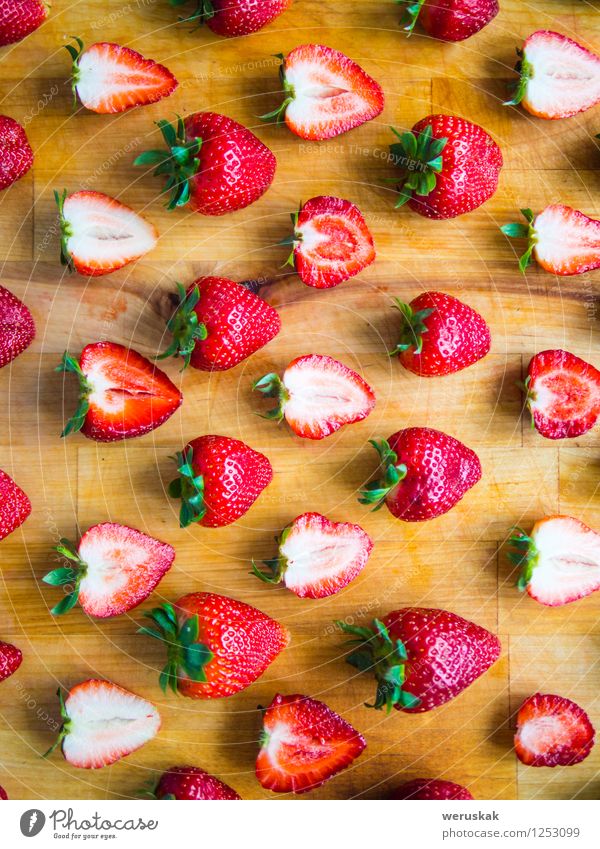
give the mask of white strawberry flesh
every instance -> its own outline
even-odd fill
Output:
[[[565,516],[557,516],[539,522],[532,533],[532,538],[538,553],[536,562],[528,588],[529,594],[539,602],[549,606],[559,606],[587,596],[600,588],[600,535],[577,519]]]

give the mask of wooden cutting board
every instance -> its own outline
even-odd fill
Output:
[[[12,798],[123,798],[174,764],[196,764],[220,776],[247,798],[270,798],[253,775],[260,721],[256,708],[279,692],[309,694],[327,702],[365,735],[369,747],[356,764],[313,795],[318,798],[381,797],[402,779],[438,776],[468,785],[476,798],[599,798],[600,746],[579,766],[554,770],[523,768],[512,753],[512,716],[523,698],[538,690],[574,698],[600,724],[600,595],[560,609],[545,609],[518,593],[500,545],[510,528],[556,512],[568,513],[598,527],[599,430],[558,445],[536,436],[522,416],[518,381],[534,352],[561,346],[600,366],[595,274],[558,280],[534,267],[523,277],[499,226],[516,218],[519,208],[562,201],[598,217],[600,111],[550,123],[502,106],[517,47],[536,28],[556,29],[600,50],[600,9],[592,2],[502,0],[501,14],[483,33],[460,45],[441,44],[417,32],[408,41],[398,27],[398,9],[388,0],[298,0],[286,15],[255,36],[225,41],[176,23],[177,12],[160,0],[91,0],[66,4],[56,1],[49,21],[26,42],[0,51],[0,110],[25,124],[37,158],[32,172],[0,197],[1,282],[25,300],[37,319],[37,339],[28,352],[0,373],[0,465],[30,494],[34,512],[23,528],[1,543],[0,636],[19,644],[26,658],[18,673],[0,685],[0,781]],[[141,439],[103,447],[76,435],[65,441],[58,437],[76,394],[53,369],[65,347],[77,354],[85,343],[110,338],[153,356],[165,343],[164,324],[173,285],[209,273],[266,280],[265,297],[282,312],[283,331],[269,347],[227,374],[179,373],[176,362],[165,367],[185,393],[184,407],[164,427]],[[348,616],[362,622],[402,605],[446,607],[501,635],[502,660],[457,700],[427,715],[387,715],[362,707],[374,688],[368,676],[354,677],[331,621]],[[198,703],[161,694],[156,681],[162,657],[159,645],[135,634],[143,609],[193,590],[214,590],[252,603],[285,623],[293,635],[290,647],[255,685],[229,700]],[[215,219],[164,210],[157,182],[131,166],[136,153],[158,142],[154,119],[208,109],[222,112],[255,129],[276,154],[279,165],[274,185],[262,200],[242,212]],[[406,208],[395,212],[387,152],[391,124],[403,130],[434,110],[458,114],[482,124],[502,146],[505,162],[497,195],[481,209],[452,221],[428,222]],[[142,609],[107,622],[90,621],[77,609],[57,622],[48,612],[58,595],[39,580],[53,565],[52,545],[103,519],[127,523],[173,543],[177,563]],[[450,514],[428,523],[407,525],[357,504],[356,490],[374,472],[374,453],[366,441],[414,424],[444,429],[478,451],[484,478]],[[387,108],[377,120],[328,143],[303,143],[284,128],[261,127],[256,117],[278,103],[277,53],[316,41],[347,52],[383,85]],[[367,420],[314,445],[256,416],[251,381],[309,351],[330,354],[360,371],[377,391],[378,406]],[[169,457],[189,439],[211,431],[242,439],[270,456],[276,479],[244,519],[226,529],[178,528],[175,505],[164,492],[173,470]],[[58,715],[55,691],[91,676],[106,677],[156,702],[164,721],[158,738],[116,766],[95,772],[72,769],[58,753],[44,762]],[[338,596],[314,602],[262,584],[249,574],[249,560],[274,554],[272,538],[295,516],[309,509],[363,524],[377,544],[363,574]],[[162,235],[158,248],[142,262],[96,281],[65,275],[59,263],[53,189],[89,187],[117,196],[156,223]],[[398,320],[389,303],[433,287],[460,296],[483,313],[492,327],[493,351],[479,365],[446,379],[419,380],[385,355],[397,336]],[[317,194],[338,194],[359,204],[375,236],[378,261],[359,277],[327,292],[308,289],[283,265],[291,210]],[[114,117],[71,111],[68,55],[61,47],[73,32],[87,41],[118,41],[166,64],[182,83],[170,101]]]

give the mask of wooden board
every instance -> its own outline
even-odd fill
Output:
[[[504,0],[497,20],[476,37],[460,45],[439,44],[417,32],[408,42],[398,29],[398,9],[388,0],[299,0],[275,24],[250,38],[221,41],[207,31],[188,32],[165,1],[54,3],[50,20],[26,42],[0,52],[0,110],[24,123],[36,153],[35,169],[0,197],[0,281],[29,303],[39,332],[30,350],[0,374],[0,464],[31,496],[34,512],[23,528],[1,543],[0,635],[19,644],[26,656],[20,672],[0,685],[0,782],[13,798],[126,798],[163,769],[177,763],[196,763],[232,784],[246,798],[269,798],[252,775],[260,722],[255,706],[268,703],[275,692],[302,692],[324,699],[365,734],[369,748],[354,766],[311,796],[320,798],[381,797],[401,779],[436,775],[468,785],[477,798],[600,798],[600,746],[579,766],[556,771],[522,768],[512,752],[512,717],[522,698],[539,689],[571,697],[585,707],[600,728],[600,596],[551,611],[518,594],[500,548],[509,528],[561,510],[600,528],[598,489],[600,429],[567,443],[553,445],[530,431],[515,384],[534,352],[561,346],[600,366],[595,274],[559,280],[534,268],[523,277],[498,226],[514,219],[518,208],[562,201],[598,217],[600,112],[592,111],[564,122],[543,122],[501,105],[517,46],[536,28],[556,29],[600,49],[600,10],[593,2]],[[239,280],[260,277],[268,281],[265,297],[282,311],[283,333],[262,352],[228,374],[178,373],[176,363],[165,366],[186,394],[182,411],[143,440],[102,447],[77,436],[59,440],[64,414],[74,403],[74,388],[52,370],[62,352],[105,337],[153,355],[160,348],[173,285],[213,271]],[[503,646],[502,660],[459,699],[427,715],[384,715],[362,707],[373,685],[346,666],[332,620],[350,615],[361,621],[407,603],[446,607],[499,633]],[[135,633],[144,607],[201,588],[231,594],[279,618],[292,631],[292,645],[254,686],[228,701],[200,703],[161,695],[156,682],[161,649]],[[276,153],[279,165],[275,184],[261,201],[242,212],[216,219],[164,211],[156,182],[131,167],[136,153],[157,141],[154,119],[202,109],[221,111],[253,128]],[[478,121],[498,139],[506,161],[497,195],[481,209],[450,222],[430,222],[406,210],[394,211],[386,155],[391,123],[402,130],[430,112],[444,110]],[[57,593],[39,582],[52,563],[51,545],[107,518],[134,525],[177,546],[177,562],[152,599],[133,614],[103,623],[88,621],[78,609],[57,622],[48,614]],[[475,448],[483,463],[484,479],[450,514],[422,525],[398,524],[385,510],[373,515],[356,502],[356,491],[375,469],[368,439],[416,423],[441,428]],[[312,40],[346,51],[382,83],[388,101],[381,118],[329,143],[305,144],[282,128],[260,126],[256,116],[275,106],[278,83],[275,54]],[[376,389],[379,405],[368,420],[312,445],[253,415],[252,380],[269,370],[280,371],[293,356],[314,351],[330,354],[358,369]],[[224,530],[178,529],[175,505],[165,494],[173,454],[186,440],[209,431],[241,438],[268,455],[276,472],[273,484],[242,521]],[[72,769],[57,755],[43,762],[57,720],[56,690],[92,675],[112,679],[157,702],[164,721],[159,738],[112,768],[91,772]],[[307,508],[363,524],[377,543],[365,572],[341,594],[319,602],[301,601],[283,589],[266,588],[248,574],[250,559],[271,555],[273,535]],[[108,192],[143,212],[160,227],[160,245],[144,261],[100,280],[66,276],[59,264],[53,189],[85,187]],[[441,380],[418,380],[384,355],[398,333],[391,297],[409,299],[429,287],[461,296],[487,316],[494,342],[489,358],[465,372]],[[374,233],[379,259],[360,277],[328,292],[311,291],[283,266],[286,251],[278,246],[301,199],[328,192],[350,198],[361,207]],[[170,101],[116,117],[72,113],[65,39],[71,34],[126,44],[170,66],[182,84]]]

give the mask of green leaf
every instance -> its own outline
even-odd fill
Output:
[[[46,574],[42,579],[46,583],[52,586],[59,586],[70,583],[76,579],[77,572],[70,568],[58,568]]]
[[[67,612],[73,608],[77,602],[78,598],[78,591],[74,591],[63,598],[55,607],[50,610],[53,615],[61,615]]]
[[[503,233],[508,236],[512,238],[527,238],[529,231],[529,227],[520,223],[508,223],[510,224],[504,225],[500,228]]]

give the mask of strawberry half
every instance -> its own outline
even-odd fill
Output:
[[[0,640],[0,682],[13,675],[21,665],[23,658],[21,650],[9,643]]]
[[[35,324],[32,316],[25,304],[7,289],[0,285],[0,369],[11,362],[30,346],[35,336]]]
[[[554,204],[547,207],[535,217],[530,209],[520,209],[529,224],[511,223],[500,228],[505,235],[514,238],[528,238],[528,249],[520,256],[519,267],[523,273],[534,259],[544,269],[557,275],[566,276],[580,274],[600,267],[600,221],[588,217],[581,212],[563,204]]]
[[[453,782],[437,779],[415,779],[401,785],[392,792],[390,798],[396,800],[473,800],[473,796],[467,788]]]
[[[497,16],[499,9],[498,0],[396,0],[404,6],[404,15],[402,21],[404,28],[410,36],[418,20],[422,28],[432,37],[449,42],[458,42],[469,38],[481,30]]]
[[[515,85],[514,95],[505,105],[521,105],[532,115],[547,119],[567,118],[591,108],[600,101],[600,57],[564,35],[552,31],[538,30],[527,38],[522,49],[516,51],[519,58],[516,69],[520,74],[520,80]]]
[[[322,702],[299,694],[285,696],[277,694],[264,712],[259,752],[256,763],[256,777],[263,787],[274,792],[301,794],[315,789],[351,764],[366,748],[366,740],[348,722]]]
[[[34,155],[24,128],[11,117],[0,115],[0,190],[7,188],[26,174],[33,165]]]
[[[85,346],[78,361],[65,351],[61,364],[55,370],[75,374],[79,382],[79,403],[75,414],[67,423],[61,435],[65,436],[78,431],[90,439],[101,442],[109,442],[141,436],[153,430],[169,419],[182,403],[182,394],[163,371],[157,368],[147,359],[135,351],[119,344],[110,342],[98,342]]]
[[[573,701],[557,695],[536,693],[524,701],[517,714],[517,728],[514,740],[516,755],[522,763],[535,767],[571,766],[582,761],[589,755],[594,744],[595,731],[585,711]]]
[[[263,416],[280,422],[285,419],[296,435],[313,440],[320,440],[339,430],[342,426],[364,420],[371,412],[376,404],[375,394],[369,385],[356,373],[338,361],[326,355],[311,354],[299,357],[290,363],[281,379],[274,373],[267,374],[253,384],[253,388],[267,397],[278,399],[278,405]]]
[[[91,527],[85,532],[76,548],[66,539],[61,539],[56,551],[75,565],[54,570],[43,577],[44,582],[52,586],[69,586],[70,592],[50,611],[57,616],[66,613],[79,601],[82,608],[88,615],[101,618],[116,616],[131,610],[149,596],[173,563],[175,552],[171,546],[129,527],[113,523],[103,523]]]
[[[46,19],[48,15],[49,8],[43,0],[0,0],[0,46],[17,43],[35,31]]]
[[[108,42],[95,43],[85,50],[82,39],[73,36],[77,46],[71,45],[64,46],[72,58],[72,85],[74,98],[78,97],[83,105],[91,111],[102,114],[120,113],[134,107],[146,105],[156,102],[172,94],[178,86],[177,80],[167,68],[129,48]]]
[[[375,260],[375,250],[372,236],[360,211],[352,202],[335,197],[321,196],[313,198],[301,207],[298,213],[292,215],[294,230],[293,236],[281,244],[293,244],[293,251],[288,261],[295,269],[305,284],[319,289],[330,288],[358,274]]]
[[[195,0],[197,9],[189,16],[182,19],[186,22],[206,23],[209,29],[219,35],[226,37],[237,37],[257,32],[284,12],[291,4],[292,0],[230,0]],[[170,0],[171,6],[182,6],[189,0]]]
[[[509,560],[522,569],[517,586],[521,591],[526,590],[531,597],[542,604],[549,606],[559,606],[578,600],[600,589],[600,535],[577,519],[566,516],[551,516],[536,522],[529,536],[518,527],[510,538]]]
[[[323,45],[310,44],[297,47],[281,60],[280,76],[285,101],[275,110],[260,117],[264,121],[285,122],[290,130],[299,137],[308,140],[325,140],[349,131],[378,116],[384,108],[384,96],[381,87],[362,68],[343,53]]]
[[[573,438],[585,433],[594,426],[600,413],[600,371],[574,354],[558,349],[539,352],[530,360],[528,374],[523,386],[526,405],[532,416],[532,424],[541,435],[549,439]]]
[[[252,562],[254,574],[267,583],[276,584],[281,582],[300,598],[322,598],[335,594],[345,587],[362,571],[368,560],[373,547],[372,539],[359,525],[342,522],[332,522],[319,513],[309,512],[298,516],[282,533],[278,541],[279,549],[278,557],[264,562],[270,571],[264,573]]]
[[[98,276],[111,273],[140,258],[155,247],[158,239],[158,232],[154,226],[142,218],[130,208],[111,197],[95,191],[81,191],[69,195],[65,189],[62,195],[55,191],[54,196],[58,207],[61,232],[61,263],[83,275]]]
[[[211,800],[215,801],[230,800],[241,800],[239,794],[225,783],[198,767],[188,766],[172,767],[163,773],[152,793],[143,795],[149,795],[153,798],[160,800]]]
[[[6,537],[23,524],[31,512],[31,504],[27,496],[9,475],[0,469],[0,541]]]
[[[104,680],[90,679],[73,686],[64,700],[62,690],[58,690],[63,724],[57,740],[44,756],[49,756],[59,744],[65,759],[74,767],[90,769],[100,768],[112,764],[135,751],[156,736],[161,724],[160,717],[156,707],[144,699],[113,683]]]

